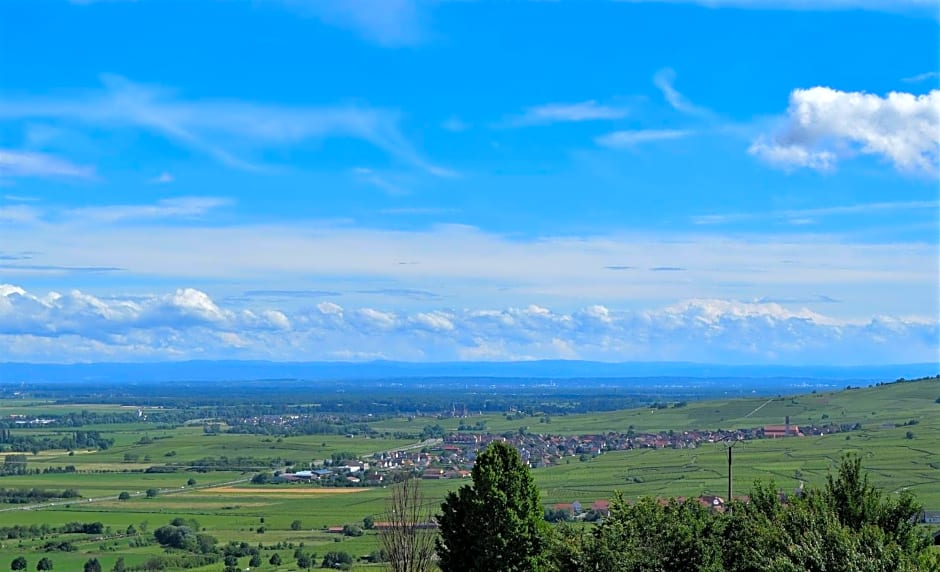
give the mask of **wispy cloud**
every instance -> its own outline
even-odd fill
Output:
[[[114,267],[99,267],[93,266],[89,267],[71,266],[48,265],[15,263],[0,263],[0,274],[5,273],[15,273],[16,275],[35,274],[69,275],[78,274],[96,274],[118,272],[125,269]]]
[[[654,84],[658,87],[669,104],[678,111],[690,115],[708,118],[713,117],[713,113],[708,109],[695,105],[690,101],[674,87],[676,76],[675,71],[670,68],[665,68],[658,71],[653,78]]]
[[[460,132],[465,131],[471,127],[468,123],[456,116],[452,116],[447,119],[441,123],[441,127],[447,131],[456,132]]]
[[[756,301],[759,304],[838,304],[842,301],[826,295],[816,295],[816,296],[801,298],[773,297],[763,297]]]
[[[641,144],[659,141],[673,140],[685,137],[691,135],[691,131],[684,130],[662,129],[648,129],[644,130],[627,130],[617,131],[597,137],[595,141],[599,146],[617,149],[631,148]]]
[[[902,82],[903,81],[909,83],[919,83],[921,82],[940,78],[940,72],[934,71],[930,71],[924,73],[918,74],[914,76],[903,78]]]
[[[65,294],[38,294],[12,284],[0,284],[0,342],[11,359],[38,361],[117,360],[219,358],[268,358],[292,360],[336,359],[355,355],[411,360],[576,358],[617,361],[638,360],[687,360],[732,363],[797,363],[868,364],[935,360],[940,334],[937,321],[883,316],[848,321],[780,303],[708,299],[693,299],[640,311],[623,311],[596,304],[565,312],[534,304],[498,308],[482,307],[461,310],[433,309],[405,312],[369,307],[345,307],[329,301],[304,310],[286,311],[261,305],[235,309],[215,300],[207,292],[191,288],[146,296],[104,298],[74,289]]]
[[[430,216],[449,214],[453,214],[459,212],[458,209],[438,207],[397,207],[393,208],[380,209],[378,212],[382,214],[391,215],[402,215],[409,216],[413,215]]]
[[[940,201],[903,201],[901,202],[889,202],[867,203],[805,209],[792,209],[762,212],[710,214],[692,217],[692,221],[696,224],[721,224],[748,221],[777,219],[798,220],[814,220],[818,218],[833,216],[862,215],[881,212],[928,209],[933,210],[940,209]]]
[[[250,290],[244,292],[244,296],[249,297],[278,298],[310,298],[337,297],[343,294],[339,292],[319,290],[293,290],[272,289],[268,290]]]
[[[625,107],[621,107],[599,104],[595,99],[576,103],[551,103],[527,108],[521,115],[508,119],[506,125],[519,127],[524,126],[547,125],[555,123],[576,122],[622,119],[628,115],[628,111]]]
[[[274,0],[300,13],[314,16],[328,24],[353,30],[365,39],[378,44],[391,47],[411,45],[418,43],[425,37],[423,22],[427,17],[425,6],[415,0]]]
[[[171,173],[164,171],[157,176],[149,180],[150,183],[155,184],[167,184],[171,183],[175,181],[175,177]]]
[[[27,205],[11,205],[9,206],[0,206],[0,221],[11,223],[33,223],[39,220],[41,214],[39,210]]]
[[[0,179],[27,177],[77,179],[93,179],[95,175],[95,168],[88,166],[78,165],[56,156],[38,152],[0,149]],[[0,109],[4,104],[0,103]]]
[[[423,290],[394,288],[383,288],[381,289],[358,290],[357,293],[366,294],[374,294],[398,298],[404,298],[414,300],[439,300],[441,296],[432,292]]]
[[[845,288],[861,293],[841,308],[846,312],[868,311],[858,300],[877,295],[881,312],[916,309],[925,314],[936,313],[938,260],[936,244],[876,240],[869,236],[856,243],[842,235],[788,233],[784,234],[695,232],[621,233],[585,236],[508,236],[460,225],[440,225],[414,229],[366,228],[317,219],[271,224],[222,224],[210,218],[213,213],[158,217],[169,212],[179,213],[182,206],[155,204],[156,209],[119,209],[87,212],[83,215],[54,215],[35,221],[0,225],[0,245],[20,245],[42,253],[32,263],[54,266],[126,268],[125,276],[190,284],[237,285],[240,293],[248,282],[255,289],[279,289],[285,284],[304,284],[313,276],[344,284],[335,290],[346,292],[394,284],[395,288],[428,291],[454,300],[500,300],[504,305],[538,300],[568,305],[587,298],[627,305],[697,296],[716,297],[804,296],[823,291],[842,296]],[[620,265],[644,270],[617,272],[605,267]],[[683,272],[646,270],[664,267],[685,268]],[[191,204],[181,212],[194,212]]]
[[[234,168],[256,170],[265,166],[252,160],[252,153],[265,148],[296,145],[306,141],[333,138],[358,139],[379,148],[401,161],[436,175],[448,175],[450,171],[425,160],[404,137],[398,127],[398,113],[390,110],[351,105],[312,107],[289,107],[233,100],[186,100],[169,90],[135,83],[115,75],[104,75],[104,89],[68,99],[33,97],[22,99],[7,97],[0,101],[0,119],[49,119],[100,126],[143,129],[160,135],[182,146],[200,151]]]
[[[362,167],[356,167],[352,171],[357,180],[377,188],[392,196],[400,196],[409,194],[409,191],[397,181],[393,181],[389,175],[377,172],[370,168]]]
[[[808,89],[798,89],[791,92],[789,105],[781,126],[775,132],[758,137],[749,148],[750,153],[771,164],[785,169],[802,168],[825,170],[833,168],[840,159],[860,154],[876,156],[891,162],[899,171],[937,173],[940,144],[940,90],[933,90],[927,95],[893,92],[884,97],[862,92],[845,92],[826,87],[815,87]]]
[[[939,6],[937,0],[618,0],[622,2],[637,3],[696,4],[709,8],[730,8],[780,10],[819,11],[842,10],[862,10],[896,12],[914,11],[929,14]]]
[[[89,221],[111,223],[127,220],[177,218],[198,218],[215,209],[230,205],[232,200],[218,197],[179,197],[161,200],[154,204],[122,205],[113,205],[73,209],[63,212],[67,217],[84,221]]]

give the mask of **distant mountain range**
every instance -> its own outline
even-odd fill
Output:
[[[243,381],[273,379],[338,380],[453,377],[516,378],[552,379],[658,377],[715,378],[796,378],[868,382],[891,381],[901,377],[909,379],[940,374],[940,363],[928,363],[864,366],[723,365],[680,362],[643,362],[613,363],[567,360],[545,360],[512,362],[446,362],[424,363],[383,361],[359,362],[191,361],[144,363],[103,363],[67,364],[0,363],[0,384],[47,382],[57,383],[78,382],[95,382]]]

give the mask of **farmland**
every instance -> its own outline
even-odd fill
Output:
[[[321,557],[329,550],[342,550],[360,558],[378,548],[376,532],[367,530],[360,536],[332,533],[326,529],[349,524],[362,527],[364,517],[381,518],[388,495],[387,484],[344,483],[339,489],[310,483],[252,484],[255,475],[317,467],[332,459],[354,457],[375,463],[378,454],[412,447],[415,455],[434,456],[440,446],[420,435],[427,425],[438,425],[450,435],[462,425],[485,426],[486,433],[521,432],[573,435],[636,431],[696,431],[781,424],[788,415],[793,425],[850,424],[854,430],[816,436],[745,440],[735,447],[734,494],[745,494],[755,479],[772,480],[784,491],[823,483],[828,470],[846,453],[859,453],[875,484],[890,494],[911,489],[928,508],[940,510],[940,378],[860,389],[662,404],[626,410],[549,416],[538,410],[458,417],[446,415],[385,415],[359,421],[371,430],[347,434],[231,433],[225,421],[200,414],[191,422],[167,422],[154,413],[174,411],[172,407],[143,411],[138,421],[103,422],[80,426],[82,431],[96,431],[111,444],[106,449],[44,450],[25,452],[25,471],[0,477],[0,489],[78,490],[80,497],[33,503],[0,505],[0,527],[42,525],[60,527],[72,522],[103,523],[101,534],[48,533],[0,540],[0,564],[5,566],[15,555],[27,556],[31,570],[42,556],[50,557],[58,570],[81,569],[82,563],[95,556],[108,571],[121,556],[130,568],[165,552],[152,538],[152,531],[178,518],[193,519],[221,544],[236,540],[261,549],[263,571],[295,569],[293,553],[300,544]],[[555,465],[533,470],[546,505],[607,499],[618,489],[628,497],[726,495],[728,457],[723,443],[702,443],[693,448],[644,448],[565,457]],[[134,413],[137,408],[111,404],[69,404],[60,399],[25,398],[0,400],[0,419],[53,417],[84,411],[102,415]],[[34,426],[25,423],[8,429],[13,437],[63,436],[78,429],[50,423]],[[425,494],[433,506],[463,481],[458,478],[423,481]],[[52,541],[69,543],[70,551],[46,551]],[[194,569],[220,572],[221,561]],[[281,567],[267,564],[274,552],[281,556]],[[356,566],[368,570],[378,565],[359,562]]]

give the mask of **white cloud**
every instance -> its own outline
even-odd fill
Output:
[[[787,168],[805,167],[820,170],[832,169],[840,159],[857,154],[874,155],[890,161],[900,171],[933,173],[937,171],[940,146],[940,90],[933,90],[926,95],[892,92],[885,97],[861,92],[845,92],[825,87],[792,91],[786,116],[777,132],[759,137],[750,147],[750,153],[776,166]]]
[[[45,153],[4,149],[0,149],[0,179],[22,177],[59,178],[92,179],[95,175],[95,168],[88,166],[76,165],[64,159]],[[0,108],[4,104],[0,103]]]
[[[164,171],[159,175],[149,180],[149,182],[155,184],[168,184],[174,182],[175,178],[171,173]]]
[[[161,200],[154,204],[128,205],[114,205],[94,207],[87,207],[68,210],[62,213],[67,217],[85,222],[110,223],[126,220],[155,219],[168,218],[197,218],[206,214],[210,211],[232,204],[229,199],[217,197],[180,197]]]
[[[41,213],[39,210],[26,205],[11,205],[9,206],[0,206],[0,221],[7,222],[24,224],[25,223],[33,223],[39,220]]]
[[[675,71],[669,68],[665,68],[658,71],[654,76],[653,80],[655,85],[660,89],[668,103],[676,110],[689,115],[693,115],[703,117],[710,117],[713,115],[711,111],[705,108],[696,105],[691,102],[683,95],[675,89],[674,84],[676,76]]]
[[[447,176],[450,172],[425,160],[402,135],[398,127],[398,112],[356,105],[288,107],[240,101],[199,99],[186,100],[166,89],[137,84],[118,76],[104,75],[102,79],[106,89],[70,99],[55,99],[36,97],[19,100],[8,97],[0,101],[0,119],[39,119],[88,124],[96,126],[134,128],[154,132],[180,145],[206,154],[232,167],[243,169],[263,169],[249,157],[260,149],[296,145],[305,141],[332,138],[347,138],[365,141],[404,162],[436,175]]]
[[[877,316],[850,322],[801,308],[789,308],[780,304],[706,299],[695,299],[652,310],[628,312],[597,305],[566,313],[539,306],[498,309],[437,310],[411,313],[392,312],[368,307],[348,309],[324,301],[315,310],[288,312],[270,308],[235,309],[222,307],[203,291],[184,288],[169,294],[130,298],[101,298],[82,292],[35,294],[17,286],[0,284],[0,338],[11,359],[48,361],[211,358],[335,359],[339,356],[381,356],[388,359],[496,359],[573,358],[615,361],[644,360],[685,360],[734,363],[880,363],[934,359],[939,338],[937,321]]]
[[[39,221],[22,220],[31,213],[15,211],[19,224],[0,224],[0,243],[8,250],[40,252],[26,265],[16,261],[0,264],[0,280],[16,281],[39,275],[59,276],[82,269],[111,270],[114,280],[143,281],[159,280],[190,284],[238,285],[230,295],[249,289],[313,289],[345,292],[358,303],[369,304],[387,299],[388,293],[431,292],[431,296],[397,297],[399,306],[424,307],[437,300],[459,300],[463,303],[527,304],[533,300],[567,307],[587,299],[636,305],[695,297],[803,297],[822,292],[848,300],[840,312],[868,313],[874,300],[881,312],[936,313],[938,262],[936,243],[853,241],[837,234],[723,235],[713,233],[622,233],[588,236],[538,236],[527,239],[484,232],[468,226],[442,225],[425,229],[377,229],[354,227],[341,221],[302,220],[292,224],[221,224],[208,220],[217,204],[196,202],[106,207],[44,216]],[[825,214],[797,213],[794,218],[811,218]],[[648,270],[657,268],[683,268],[673,272]],[[179,217],[195,218],[180,225]],[[310,282],[311,276],[331,282]]]
[[[661,130],[655,129],[647,129],[645,130],[627,130],[617,131],[600,136],[595,139],[596,144],[604,147],[621,149],[633,147],[640,144],[658,141],[671,140],[685,137],[693,133],[685,130],[679,130],[665,129]]]
[[[934,79],[940,78],[940,72],[934,71],[929,71],[909,77],[903,78],[902,82],[903,81],[910,83],[917,83],[929,80]]]
[[[628,112],[627,108],[603,105],[593,100],[574,103],[553,103],[527,108],[522,115],[511,119],[506,123],[511,126],[529,126],[568,122],[577,122],[620,119],[627,116]]]
[[[366,39],[385,46],[411,45],[419,42],[424,36],[422,24],[424,17],[423,9],[416,0],[273,0],[294,9],[300,13],[310,13],[328,24],[353,30]]]
[[[862,215],[885,212],[912,210],[937,210],[940,206],[940,201],[901,201],[895,202],[861,203],[860,204],[801,209],[792,209],[763,212],[714,214],[696,216],[691,219],[696,224],[721,224],[745,221],[776,219],[803,220],[814,220],[819,217]]]

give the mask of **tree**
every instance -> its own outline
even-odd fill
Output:
[[[100,563],[97,558],[92,558],[86,561],[83,568],[84,572],[102,572],[102,568]]]
[[[308,568],[308,569],[312,567],[312,560],[311,556],[305,553],[302,553],[297,556],[296,561],[298,567],[301,568]]]
[[[479,455],[472,472],[472,485],[465,485],[456,492],[450,492],[441,507],[443,512],[439,517],[440,538],[435,542],[442,572],[463,571],[489,571],[522,572],[538,570],[546,548],[547,526],[542,517],[543,511],[532,475],[513,446],[495,440]]]
[[[154,488],[150,488],[146,490],[145,494],[147,498],[153,498],[157,497],[159,493],[158,489]]]
[[[875,572],[889,570],[896,572],[940,572],[940,559],[930,554],[930,541],[914,522],[921,509],[909,493],[887,495],[870,485],[857,457],[845,457],[823,490],[813,488],[783,500],[773,484],[754,483],[748,504],[732,501],[730,510],[716,513],[693,500],[680,501],[646,498],[630,506],[619,493],[610,503],[610,515],[588,533],[581,528],[561,527],[553,539],[549,557],[553,569],[562,572],[589,570],[624,572],[670,570],[741,572]]]
[[[429,506],[421,492],[421,480],[413,478],[394,484],[386,509],[385,516],[386,524],[379,533],[383,553],[390,569],[394,572],[425,572],[431,569],[433,559],[435,535],[430,528],[432,517]]]
[[[298,531],[302,529],[302,522],[299,520],[295,520],[291,522],[290,526],[291,530]]]
[[[130,499],[131,497],[130,493],[126,491],[122,491],[118,496],[118,499],[122,501],[126,501]]]
[[[12,560],[11,565],[11,570],[15,571],[22,570],[26,570],[28,565],[26,558],[22,556],[20,556]]]
[[[321,567],[326,568],[334,568],[349,569],[353,562],[352,556],[345,552],[339,551],[330,551],[325,554],[322,562]]]
[[[262,560],[260,554],[256,552],[251,557],[248,564],[250,568],[259,568],[262,564]]]
[[[374,519],[371,515],[363,518],[363,528],[367,530],[371,530],[374,529]]]
[[[52,560],[47,557],[42,557],[38,562],[36,568],[37,571],[46,571],[53,570],[53,564]]]
[[[280,566],[282,563],[281,557],[280,557],[279,553],[275,552],[269,559],[269,564],[273,566]]]
[[[191,477],[187,481],[187,486],[195,486],[197,483],[196,479]]]
[[[124,557],[119,557],[116,561],[113,567],[111,572],[126,572],[126,567]]]

